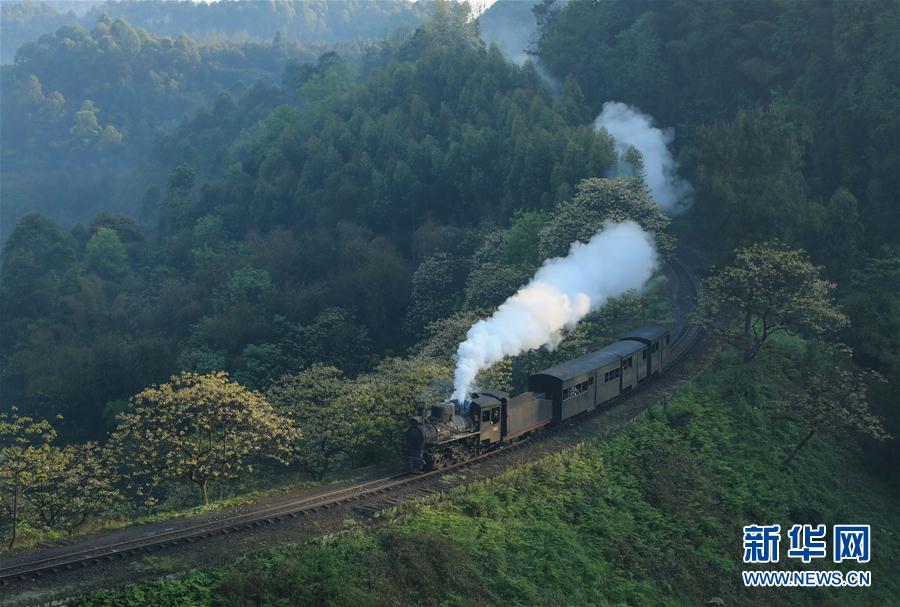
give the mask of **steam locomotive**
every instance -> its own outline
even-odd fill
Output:
[[[547,426],[551,426],[604,404],[632,390],[665,367],[670,360],[670,330],[657,326],[646,326],[629,333],[620,340],[601,349],[529,376],[527,392],[512,397],[501,391],[487,390],[471,393],[466,402],[446,401],[419,409],[411,418],[406,434],[406,451],[410,469],[414,471],[434,470],[465,460],[513,441]]]

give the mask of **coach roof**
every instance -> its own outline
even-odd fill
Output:
[[[616,342],[603,349],[613,352],[622,357],[627,357],[636,352],[646,347],[644,343],[634,340],[625,340]]]
[[[650,342],[658,339],[667,333],[669,330],[661,326],[649,325],[631,331],[622,337],[623,340],[636,340]]]
[[[599,350],[550,368],[546,369],[535,374],[548,376],[556,378],[562,381],[566,381],[597,370],[610,364],[620,362],[620,356],[615,352],[610,350],[608,346]]]

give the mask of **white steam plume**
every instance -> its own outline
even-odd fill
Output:
[[[574,242],[567,256],[547,260],[529,283],[505,301],[489,319],[480,321],[471,327],[464,342],[458,346],[453,398],[461,403],[465,401],[477,373],[506,357],[547,345],[554,347],[561,341],[563,330],[573,328],[577,322],[590,312],[599,308],[610,298],[643,286],[656,267],[657,257],[652,238],[635,223],[629,221],[621,223],[608,223],[587,244]]]
[[[691,185],[677,175],[675,161],[667,146],[674,140],[674,133],[671,129],[661,130],[653,126],[653,118],[634,108],[620,102],[605,102],[594,123],[594,129],[605,128],[615,140],[620,153],[629,145],[635,148],[643,155],[646,182],[652,196],[659,206],[671,214],[676,214],[690,205],[693,191]]]

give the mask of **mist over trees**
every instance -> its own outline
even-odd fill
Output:
[[[79,25],[87,29],[105,15],[115,18],[122,17],[134,26],[158,36],[176,38],[183,33],[201,44],[227,42],[243,43],[270,41],[276,38],[284,42],[340,43],[355,39],[370,40],[381,38],[403,25],[415,26],[425,19],[431,10],[428,4],[402,1],[348,0],[337,3],[324,0],[279,0],[272,2],[237,2],[228,0],[208,3],[188,2],[151,2],[136,0],[55,0],[51,2],[25,0],[3,1],[0,53],[2,64],[12,63],[18,50],[27,43],[36,41],[42,34],[54,31],[64,25]]]
[[[565,252],[573,239],[588,240],[606,220],[632,220],[653,233],[664,257],[681,241],[714,267],[706,321],[742,341],[749,358],[769,346],[773,328],[850,345],[853,353],[818,358],[801,382],[824,406],[798,393],[784,407],[813,412],[815,434],[839,425],[878,438],[898,434],[897,390],[900,385],[900,225],[897,214],[898,95],[896,2],[592,2],[572,0],[560,8],[550,0],[539,5],[535,51],[560,86],[555,90],[531,62],[513,66],[496,46],[484,45],[463,6],[438,2],[421,26],[392,28],[424,7],[367,2],[341,4],[353,26],[327,2],[239,3],[264,28],[283,21],[301,40],[235,29],[237,2],[202,7],[170,6],[222,30],[152,30],[159,4],[120,2],[123,17],[94,13],[20,48],[15,64],[2,67],[3,247],[0,274],[0,406],[19,406],[0,426],[6,458],[0,481],[21,499],[3,505],[35,527],[65,530],[152,485],[162,504],[176,504],[185,485],[194,504],[232,482],[244,465],[279,471],[279,458],[317,479],[344,467],[391,460],[413,404],[447,396],[452,356],[469,327],[528,281],[545,258]],[[695,206],[673,219],[660,211],[641,175],[639,153],[623,151],[592,121],[609,99],[638,106],[662,127],[676,127],[679,171],[695,188]],[[627,293],[576,327],[555,352],[539,351],[502,361],[479,379],[484,385],[521,390],[528,372],[591,350],[642,319],[667,320],[663,285],[655,283],[647,294]],[[243,432],[227,463],[197,452],[199,428],[212,423]],[[71,502],[72,512],[47,497],[46,487],[65,478],[94,483],[103,504]],[[212,394],[255,414],[251,425],[211,406]],[[260,452],[240,446],[277,426],[287,433]],[[194,424],[184,437],[166,434],[167,424],[190,411]],[[140,445],[149,427],[173,456]],[[130,470],[108,465],[111,452],[142,465]],[[346,37],[375,33],[391,35],[370,45]],[[612,176],[622,161],[635,165],[635,176]],[[47,462],[47,477],[28,476],[33,462]],[[876,454],[890,462],[897,442],[887,442]],[[833,385],[832,371],[847,381],[849,393]],[[775,303],[758,299],[774,285]],[[859,368],[875,369],[884,383]]]
[[[3,259],[5,387],[10,399],[34,410],[65,413],[67,421],[94,435],[103,409],[178,371],[227,370],[251,387],[261,387],[285,372],[317,362],[335,365],[351,375],[365,370],[385,352],[401,352],[426,324],[463,307],[466,272],[437,291],[417,289],[416,268],[451,258],[454,270],[469,268],[490,223],[508,223],[517,209],[549,209],[569,195],[578,179],[600,175],[615,158],[610,141],[587,125],[569,124],[560,112],[566,98],[554,99],[533,69],[510,66],[498,52],[484,49],[461,12],[448,10],[429,25],[386,46],[361,74],[336,54],[324,54],[314,65],[289,69],[293,90],[274,93],[282,102],[247,129],[230,126],[245,102],[217,101],[210,115],[198,114],[160,145],[187,160],[174,167],[164,190],[150,188],[143,197],[155,225],[107,214],[66,234],[41,215],[28,216],[11,234]],[[227,161],[191,163],[208,141],[225,140],[229,133],[237,134]],[[26,303],[40,287],[43,308]],[[510,269],[509,289],[524,273]],[[54,261],[41,267],[37,260],[50,255]],[[471,299],[472,305],[485,306],[489,301]]]
[[[300,46],[296,43],[264,43],[200,45],[183,33],[174,38],[159,37],[132,26],[125,18],[102,15],[87,29],[78,24],[65,26],[19,49],[15,64],[0,67],[0,79],[4,92],[0,110],[3,191],[2,228],[0,235],[5,241],[15,223],[25,212],[39,210],[59,221],[67,230],[74,223],[87,221],[100,210],[123,211],[139,217],[145,188],[152,183],[164,183],[164,174],[173,168],[162,155],[152,155],[157,138],[195,110],[218,100],[217,110],[223,114],[245,90],[264,90],[278,81],[287,61],[310,62],[324,51],[321,45]]]

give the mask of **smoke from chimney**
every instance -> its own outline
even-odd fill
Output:
[[[638,109],[619,102],[605,102],[594,123],[595,131],[604,128],[615,140],[620,154],[629,146],[636,148],[643,157],[646,183],[655,202],[669,214],[676,214],[686,209],[691,204],[693,191],[691,185],[677,175],[675,161],[667,146],[674,140],[674,131],[670,129],[662,130],[653,126],[653,120],[651,116],[641,113]]]
[[[650,277],[657,265],[657,256],[652,237],[635,223],[628,221],[621,223],[608,223],[588,243],[574,242],[567,256],[547,260],[528,284],[505,301],[489,319],[480,321],[471,327],[464,342],[458,346],[453,399],[464,404],[477,374],[502,359],[544,346],[557,347],[563,336],[563,331],[574,327],[578,321],[610,299],[633,289],[640,289]]]

